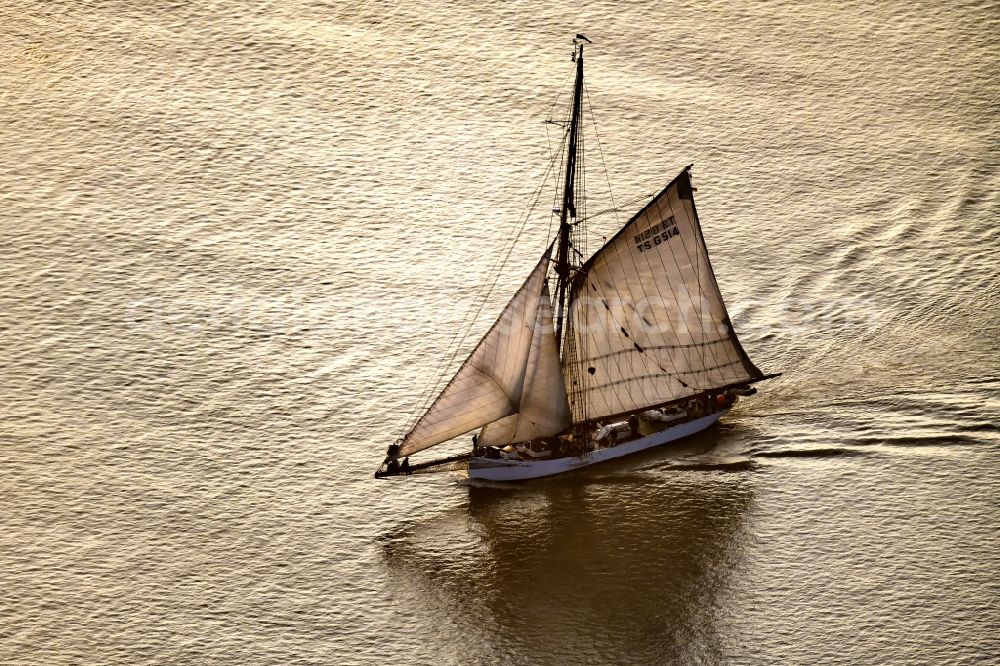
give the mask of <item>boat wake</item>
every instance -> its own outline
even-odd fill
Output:
[[[667,465],[667,469],[674,470],[697,471],[718,471],[733,472],[754,470],[758,466],[749,458],[734,458],[714,461],[694,462],[672,462]]]

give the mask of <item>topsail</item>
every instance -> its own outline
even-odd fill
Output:
[[[687,168],[581,267],[572,286],[568,339],[573,351],[569,375],[579,383],[570,390],[574,422],[613,416],[661,404],[693,394],[762,377],[741,346],[732,327],[712,269],[696,213],[689,174]]]

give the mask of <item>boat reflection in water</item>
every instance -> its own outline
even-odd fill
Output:
[[[411,525],[386,538],[382,549],[400,618],[421,615],[425,628],[429,623],[441,630],[446,639],[435,642],[468,646],[466,655],[435,655],[523,663],[719,663],[736,647],[725,644],[737,635],[726,611],[732,570],[743,562],[742,547],[748,540],[745,522],[753,494],[747,463],[678,466],[678,458],[665,459],[662,453],[645,453],[630,461],[612,462],[562,479],[509,488],[472,485],[464,508]],[[719,432],[707,433],[684,447],[709,447]],[[437,615],[435,623],[426,622],[427,615]]]

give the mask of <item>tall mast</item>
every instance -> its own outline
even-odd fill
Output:
[[[578,35],[574,42],[574,56],[576,63],[576,74],[565,169],[565,176],[562,205],[560,211],[560,221],[557,256],[555,270],[558,277],[557,290],[556,333],[557,348],[562,351],[562,336],[567,294],[570,281],[570,261],[569,252],[571,227],[570,218],[576,219],[575,196],[574,190],[578,147],[578,135],[580,130],[583,83],[583,51],[584,41],[589,42],[584,36]]]

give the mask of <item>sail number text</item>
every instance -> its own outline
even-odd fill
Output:
[[[635,244],[641,253],[667,241],[671,238],[680,235],[680,233],[676,226],[676,222],[673,215],[662,222],[641,233],[634,235]]]

